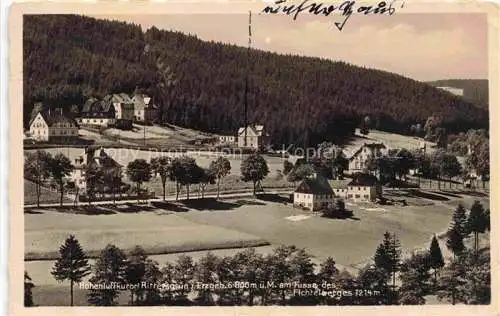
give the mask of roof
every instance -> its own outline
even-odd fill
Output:
[[[110,168],[123,167],[107,154],[102,147],[98,149],[91,147],[87,147],[86,149],[87,159],[88,163],[95,163],[96,165],[100,167]]]
[[[104,100],[108,101],[108,100],[112,102],[113,103],[133,103],[133,102],[129,95],[125,93],[120,93],[116,94],[112,94],[105,96]]]
[[[311,194],[315,195],[324,194],[333,194],[333,190],[326,179],[320,176],[313,178],[307,178],[302,181],[294,192],[299,193]]]
[[[348,185],[352,180],[350,179],[344,179],[342,180],[330,180],[329,182],[330,186],[334,189],[346,189]]]
[[[89,98],[85,103],[82,109],[81,116],[84,117],[114,117],[114,108],[109,100],[105,99],[101,101],[95,98]]]
[[[45,121],[49,127],[57,123],[66,123],[72,125],[76,128],[78,126],[75,120],[64,115],[61,111],[53,110],[52,111],[48,110],[44,110],[39,112],[30,120],[29,125],[31,125],[36,117],[37,117],[39,113]]]
[[[135,94],[132,98],[131,100],[134,104],[134,109],[137,110],[144,110],[145,108],[149,108],[149,107],[153,108],[157,107],[151,102],[151,97],[145,94]]]
[[[367,148],[372,149],[372,150],[377,148],[382,149],[388,148],[382,143],[365,143],[357,149],[351,156],[349,159],[353,159],[356,155],[362,151],[362,149],[366,147]]]
[[[262,125],[248,125],[247,128],[247,134],[252,134],[259,136],[264,136],[264,126]],[[245,133],[245,129],[244,127],[240,127],[238,130],[238,135],[241,136]]]
[[[348,185],[351,186],[375,186],[379,184],[379,182],[377,178],[373,175],[364,173],[355,173],[352,180]]]

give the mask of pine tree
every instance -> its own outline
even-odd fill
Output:
[[[35,287],[34,283],[33,283],[31,278],[25,270],[24,275],[24,306],[26,307],[30,307],[35,306],[33,299],[32,289]]]
[[[465,266],[461,258],[456,258],[451,261],[451,263],[444,268],[442,275],[439,280],[438,285],[437,297],[440,300],[446,299],[451,301],[451,304],[454,305],[458,302],[467,303],[466,278],[466,271]]]
[[[118,287],[122,286],[125,282],[124,273],[126,266],[126,256],[122,250],[115,246],[110,244],[105,247],[101,252],[100,256],[96,260],[92,277],[89,281],[96,287],[103,287],[101,288],[92,288],[88,296],[88,301],[91,305],[98,306],[112,306],[116,305],[116,299],[120,291]]]
[[[130,253],[128,257],[126,262],[125,273],[125,281],[130,285],[135,285],[130,288],[130,305],[139,305],[141,302],[141,296],[142,290],[140,285],[144,278],[146,271],[146,263],[147,257],[145,251],[140,246],[136,246]],[[135,296],[137,302],[134,302],[134,294]]]
[[[399,270],[401,253],[399,240],[397,239],[395,234],[391,235],[388,231],[384,235],[384,239],[381,244],[378,245],[374,258],[375,266],[384,269],[387,273],[388,279],[392,274],[392,295],[391,297],[393,304],[395,299],[395,277],[398,270]]]
[[[368,290],[379,291],[381,295],[377,295],[372,297],[367,296],[359,299],[363,305],[386,305],[390,304],[393,300],[393,295],[387,283],[387,272],[386,270],[375,265],[368,265],[360,269],[357,279],[357,282],[362,289]]]
[[[90,267],[83,251],[77,239],[72,235],[70,235],[61,246],[59,250],[60,256],[55,263],[51,273],[57,281],[61,282],[65,280],[70,280],[70,306],[73,306],[73,290],[74,282],[80,282],[83,278],[89,274]]]
[[[172,280],[176,283],[182,285],[186,285],[191,287],[194,277],[196,269],[196,266],[191,256],[186,255],[179,255],[175,263],[172,267]],[[188,298],[189,291],[184,289],[185,288],[180,288],[176,293],[175,298],[176,304],[181,305],[188,305],[190,302]]]
[[[430,254],[426,252],[424,253],[417,253],[413,255],[401,265],[401,271],[400,278],[402,283],[399,292],[399,299],[402,304],[420,305],[425,304],[425,297],[430,291],[428,282],[430,278],[429,269],[430,271],[431,265]]]
[[[437,239],[435,235],[434,235],[431,242],[429,251],[430,259],[430,265],[431,267],[434,271],[434,281],[437,282],[437,274],[438,270],[442,268],[444,265],[444,261],[440,247]]]
[[[465,250],[465,246],[463,241],[463,237],[461,233],[454,227],[448,231],[447,236],[447,240],[446,245],[449,250],[453,253],[454,257],[458,256]]]
[[[488,219],[486,214],[482,205],[479,201],[475,201],[472,206],[470,212],[467,224],[468,229],[474,234],[474,247],[476,255],[477,255],[479,248],[479,233],[484,233],[488,227]]]
[[[467,224],[467,220],[466,211],[463,205],[462,204],[458,204],[452,216],[452,220],[450,229],[452,227],[453,227],[461,234],[463,238],[467,238],[469,234],[469,232]]]
[[[196,266],[194,277],[196,281],[201,283],[208,284],[217,282],[217,265],[219,258],[210,252],[204,256],[200,259]],[[200,305],[207,306],[214,305],[214,289],[199,289],[195,301]]]

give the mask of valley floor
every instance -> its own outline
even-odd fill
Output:
[[[59,212],[49,209],[43,209],[25,214],[25,255],[27,259],[54,258],[60,245],[69,234],[74,234],[87,252],[95,253],[110,242],[125,250],[129,250],[137,244],[144,248],[161,265],[168,261],[174,261],[179,251],[186,252],[196,258],[210,250],[219,255],[234,254],[242,247],[269,245],[255,248],[262,253],[270,252],[273,246],[281,244],[294,245],[305,249],[314,256],[316,264],[329,256],[333,257],[340,268],[354,273],[370,261],[385,231],[395,232],[407,254],[417,248],[427,248],[433,234],[439,234],[446,230],[450,222],[453,210],[459,202],[468,208],[475,199],[479,199],[485,207],[489,207],[488,196],[481,197],[456,194],[459,198],[442,195],[439,201],[430,194],[423,205],[395,206],[381,206],[347,203],[347,208],[354,212],[354,218],[344,220],[323,218],[305,211],[294,209],[291,205],[266,199],[235,199],[206,204],[206,208],[196,204],[185,204],[186,209],[181,212],[155,208],[139,210],[133,213],[121,212],[97,215],[71,214]],[[25,262],[25,268],[39,288],[34,291],[35,299],[41,304],[58,305],[59,299],[48,299],[48,292],[55,293],[62,290],[68,285],[57,283],[50,274],[53,260],[35,261]],[[442,239],[441,246],[445,256],[449,256]]]

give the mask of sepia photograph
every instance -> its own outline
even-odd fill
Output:
[[[22,77],[19,105],[23,156],[16,160],[21,172],[11,175],[23,180],[19,211],[24,224],[23,241],[24,306],[33,309],[46,306],[241,306],[491,305],[490,212],[490,120],[489,17],[485,12],[405,12],[405,2],[379,3],[366,8],[353,1],[341,5],[277,0],[235,13],[106,13],[72,14],[34,13],[22,14]]]

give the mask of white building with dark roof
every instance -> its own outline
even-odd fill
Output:
[[[367,163],[371,158],[378,157],[387,153],[387,147],[382,143],[364,143],[359,149],[355,151],[349,159],[349,170],[352,174],[352,172],[360,172],[364,171],[367,166]]]
[[[64,141],[70,141],[78,138],[78,125],[74,120],[64,115],[61,109],[53,110],[41,111],[36,114],[29,123],[29,134],[32,139],[38,141],[57,141],[55,142]]]
[[[269,135],[266,133],[263,125],[250,125],[246,127],[240,127],[238,130],[237,139],[238,143],[238,147],[243,148],[243,147],[250,148],[259,149],[265,147],[268,143]]]
[[[85,125],[102,126],[106,127],[115,123],[115,109],[112,103],[99,100],[95,98],[89,98],[85,103],[82,109],[81,114],[79,119],[81,124]]]
[[[293,202],[294,206],[299,207],[305,208],[309,210],[314,211],[320,210],[329,207],[333,207],[335,201],[334,198],[334,193],[331,187],[326,179],[320,176],[312,176],[312,177],[304,179],[299,185],[294,192],[294,200]]]
[[[355,173],[352,179],[338,180],[331,180],[329,183],[336,197],[338,197],[355,202],[367,202],[374,201],[378,198],[382,197],[382,187],[376,177],[370,174],[362,173]]]

